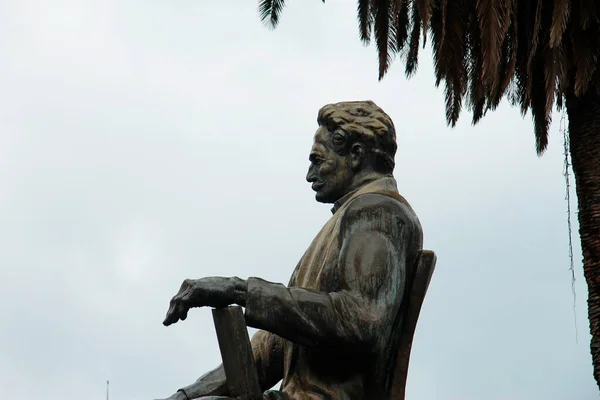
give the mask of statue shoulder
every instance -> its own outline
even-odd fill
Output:
[[[342,240],[356,234],[362,235],[366,231],[375,231],[390,237],[396,244],[409,248],[408,257],[416,257],[417,252],[423,248],[423,232],[421,224],[416,214],[408,202],[395,192],[390,193],[373,192],[360,195],[349,201],[341,216],[340,232]]]
[[[344,225],[360,219],[376,219],[395,220],[409,225],[420,232],[421,225],[416,214],[408,202],[400,195],[396,192],[381,191],[362,194],[350,200],[341,217]]]
[[[396,192],[380,191],[382,192],[373,192],[361,194],[349,201],[344,213],[349,216],[357,213],[370,212],[376,210],[384,210],[396,214],[405,214],[408,216],[416,215],[409,203],[400,195]]]

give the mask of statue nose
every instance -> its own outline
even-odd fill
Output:
[[[312,167],[310,167],[307,173],[307,174],[306,178],[307,182],[311,183],[316,181],[316,175]]]

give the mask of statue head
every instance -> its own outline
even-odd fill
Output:
[[[394,158],[397,148],[394,125],[390,117],[372,101],[352,101],[325,105],[320,109],[317,120],[319,127],[316,132],[309,159],[311,163],[306,178],[316,193],[316,200],[325,203],[333,203],[339,199],[367,182],[382,176],[391,176],[395,165]]]

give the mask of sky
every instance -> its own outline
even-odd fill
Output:
[[[364,47],[358,39],[354,1],[290,1],[275,32],[261,25],[255,1],[143,0],[1,0],[0,5],[0,395],[1,399],[105,399],[106,380],[110,380],[110,400],[149,400],[167,397],[221,362],[210,309],[193,309],[186,321],[167,328],[161,324],[170,301],[183,279],[210,276],[254,276],[285,284],[302,253],[330,215],[330,206],[317,203],[305,177],[318,109],[324,104],[347,100],[373,100],[394,119],[398,140],[395,175],[401,193],[411,202],[423,225],[425,248],[436,251],[438,261],[415,334],[407,386],[407,400],[583,400],[599,398],[592,374],[585,288],[574,209],[575,313],[569,262],[561,114],[554,115],[549,148],[543,157],[536,156],[531,115],[524,116],[505,102],[473,128],[468,111],[454,128],[446,127],[443,89],[435,87],[430,47],[422,51],[417,75],[407,81],[401,61],[397,59],[384,81],[377,81],[377,55],[374,46]]]

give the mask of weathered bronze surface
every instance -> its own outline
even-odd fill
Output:
[[[280,390],[265,392],[264,399],[371,399],[378,400],[403,398],[410,347],[418,314],[435,262],[435,254],[422,251],[422,229],[416,214],[398,191],[393,175],[394,158],[397,147],[393,122],[387,114],[371,101],[328,104],[319,111],[317,130],[309,157],[310,163],[307,178],[316,194],[316,201],[333,204],[333,215],[317,235],[297,265],[287,286],[255,278],[248,279],[213,277],[184,281],[179,291],[172,299],[164,322],[166,326],[186,319],[189,309],[196,307],[224,307],[234,304],[245,307],[244,319],[247,325],[259,329],[250,342],[261,392],[266,391],[282,380]],[[169,400],[201,398],[215,400],[240,396],[225,379],[226,368],[220,366],[201,377],[194,383],[177,391]],[[252,385],[252,374],[243,374],[244,379],[234,385]],[[224,359],[232,357],[222,352]]]

